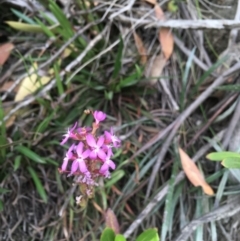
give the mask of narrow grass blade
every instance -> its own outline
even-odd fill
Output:
[[[170,226],[172,222],[173,215],[173,211],[175,208],[173,205],[173,198],[174,188],[174,184],[176,177],[177,172],[178,170],[178,166],[179,158],[176,153],[176,157],[173,163],[171,178],[170,177],[169,184],[168,192],[167,194],[165,203],[164,216],[161,232],[161,241],[165,241],[166,240],[167,232],[173,227],[170,227]]]
[[[124,39],[120,38],[118,49],[115,61],[113,75],[112,73],[112,78],[115,79],[118,75],[121,69],[122,65],[122,56],[124,44],[123,45],[123,40]]]
[[[46,162],[46,161],[34,152],[32,151],[28,148],[24,146],[17,146],[15,149],[20,153],[27,157],[33,161],[38,163],[45,164]]]
[[[44,202],[47,203],[47,195],[43,186],[37,174],[32,167],[28,166],[27,168],[35,184],[37,191]]]
[[[35,22],[27,16],[24,14],[15,9],[11,9],[12,12],[18,17],[26,22],[26,23],[35,25],[37,23]]]

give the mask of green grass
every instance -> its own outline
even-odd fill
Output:
[[[222,150],[221,141],[212,139],[218,132],[228,126],[230,115],[235,109],[235,105],[231,102],[218,117],[215,122],[211,122],[194,143],[185,148],[189,142],[206,125],[214,113],[210,110],[232,91],[239,91],[239,86],[234,82],[218,87],[222,96],[219,98],[212,94],[190,115],[177,132],[178,141],[174,145],[182,147],[192,157],[203,147],[209,144],[209,148],[199,154],[198,166],[215,192],[214,197],[207,197],[199,187],[195,187],[184,177],[177,185],[175,181],[181,173],[177,148],[170,146],[151,188],[150,197],[146,199],[147,187],[160,152],[169,134],[154,143],[155,138],[162,132],[208,88],[219,66],[223,64],[227,57],[217,60],[204,72],[194,61],[193,56],[199,56],[199,50],[191,41],[188,35],[182,34],[182,40],[192,53],[188,57],[175,47],[174,55],[169,61],[164,73],[168,87],[180,108],[179,112],[172,110],[167,94],[157,85],[150,87],[144,73],[145,66],[141,66],[131,31],[125,35],[122,31],[127,24],[115,19],[111,25],[107,18],[101,19],[110,5],[100,5],[99,9],[91,2],[89,6],[86,1],[77,0],[74,14],[68,15],[64,13],[63,7],[52,1],[45,6],[50,15],[45,12],[32,13],[13,6],[8,10],[8,16],[6,20],[25,23],[19,31],[5,24],[4,28],[8,35],[13,37],[14,44],[18,47],[3,68],[3,74],[18,60],[23,60],[23,65],[18,69],[14,69],[11,77],[14,81],[15,75],[28,72],[35,62],[40,66],[48,60],[82,28],[90,26],[67,46],[68,52],[64,57],[62,52],[38,73],[38,81],[51,70],[52,85],[46,91],[46,86],[42,85],[33,93],[34,101],[15,113],[16,118],[9,128],[4,120],[9,111],[6,106],[14,107],[9,101],[14,101],[12,96],[0,103],[0,157],[0,183],[4,183],[0,190],[0,209],[12,229],[15,224],[11,220],[24,214],[24,222],[38,227],[38,232],[26,231],[28,240],[72,240],[84,238],[88,240],[99,240],[101,233],[105,227],[104,212],[110,206],[116,215],[122,232],[128,229],[147,205],[152,203],[152,208],[132,235],[132,240],[145,229],[156,227],[162,241],[173,240],[189,222],[211,211],[232,195],[238,191],[235,186],[228,183],[228,172],[216,164],[204,158],[212,150]],[[103,124],[103,128],[116,127],[117,132],[123,139],[122,146],[114,156],[117,166],[110,179],[100,183],[95,192],[95,197],[87,203],[86,208],[76,207],[74,198],[79,194],[78,188],[71,194],[73,179],[59,174],[58,169],[61,164],[67,149],[59,144],[65,131],[77,121],[83,126],[91,124],[92,117],[84,114],[85,109],[101,110],[107,113],[107,121]],[[197,228],[192,235],[192,240],[199,241],[212,236],[216,241],[220,236],[218,224],[214,220]],[[108,27],[103,37],[87,51],[83,58],[67,73],[66,67],[75,61],[86,49],[91,41],[106,28]],[[139,32],[149,50],[149,55],[153,55],[159,44],[158,41],[149,43],[148,30],[139,26]],[[135,153],[146,144],[153,141],[151,146],[132,159]],[[167,185],[169,189],[157,203],[154,196],[162,192]],[[23,229],[23,222],[16,227],[13,237],[20,235]],[[23,47],[26,42],[33,51],[26,57]],[[197,0],[196,5],[199,16],[201,11]],[[151,34],[156,34],[156,30],[151,29]],[[61,209],[63,216],[58,216]],[[116,4],[113,9],[121,7]]]

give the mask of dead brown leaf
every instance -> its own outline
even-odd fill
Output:
[[[158,4],[156,4],[154,8],[155,10],[155,14],[157,19],[160,20],[165,20],[165,16],[164,13]]]
[[[146,0],[144,1],[153,5],[157,4],[156,0]]]
[[[161,27],[159,31],[159,41],[161,45],[162,51],[166,59],[168,60],[172,54],[174,46],[174,41],[172,33],[170,29],[169,28],[165,28]],[[155,7],[155,14],[157,19],[161,20],[165,20],[165,16],[164,13],[158,4],[156,4]]]
[[[140,60],[141,64],[144,64],[142,65],[146,64],[147,60],[147,51],[142,40],[136,32],[133,33],[135,42],[138,52],[141,57]]]
[[[6,43],[0,46],[0,66],[2,66],[8,59],[12,50],[14,49],[14,45],[11,43]]]
[[[0,92],[9,90],[9,89],[14,83],[14,81],[10,80],[12,81],[8,81],[3,84],[0,88]]]
[[[174,45],[174,41],[172,33],[170,29],[168,28],[161,28],[159,32],[159,40],[161,44],[162,50],[162,51],[164,55],[167,60],[171,57],[173,51]]]
[[[115,234],[119,234],[120,232],[120,227],[117,219],[115,213],[111,210],[113,209],[108,208],[105,214],[106,226],[107,227],[108,227],[114,230]]]
[[[164,66],[165,67],[167,60],[163,54],[164,53],[160,53],[160,54],[154,57],[154,60],[149,61],[149,65],[146,69],[145,74],[147,78],[149,77],[153,78],[150,80],[150,84],[155,84],[160,76],[161,76]]]
[[[214,191],[213,190],[205,180],[203,176],[200,171],[196,165],[186,153],[180,148],[179,147],[179,152],[182,165],[184,171],[190,182],[195,186],[201,186],[205,194],[210,195],[214,195]]]

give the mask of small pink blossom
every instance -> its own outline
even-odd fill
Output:
[[[72,175],[78,171],[78,169],[79,169],[81,173],[85,174],[89,174],[89,172],[86,165],[85,160],[89,155],[90,154],[90,150],[85,150],[83,153],[83,146],[84,146],[82,142],[80,142],[76,148],[77,156],[77,158],[73,161],[71,169],[71,171],[70,175]]]
[[[121,143],[121,141],[115,134],[114,136],[113,127],[112,129],[111,127],[110,132],[106,131],[104,133],[107,141],[112,143],[115,148],[119,147]]]
[[[99,124],[101,121],[105,120],[106,116],[107,115],[103,112],[101,111],[94,111],[93,115],[95,120],[96,124]]]
[[[68,165],[68,161],[72,159],[73,158],[73,154],[72,152],[75,146],[74,143],[69,149],[66,154],[65,159],[64,157],[63,163],[61,169],[61,171],[66,171],[67,165]]]
[[[103,151],[101,147],[103,146],[104,142],[104,137],[102,136],[99,137],[97,143],[92,134],[88,134],[86,137],[87,144],[92,148],[90,149],[92,149],[90,154],[89,155],[90,158],[92,159],[96,159],[98,156],[101,160],[105,160],[106,156],[105,152]]]
[[[69,138],[75,138],[76,136],[73,132],[74,130],[77,126],[77,121],[75,124],[70,130],[68,129],[67,133],[63,135],[65,137],[60,144],[62,145],[66,143],[67,142]]]
[[[109,168],[113,169],[113,171],[116,167],[115,163],[111,160],[110,159],[112,154],[110,150],[109,150],[107,154],[107,156],[105,160],[103,165],[101,167],[99,171],[101,174],[105,175],[109,172]]]

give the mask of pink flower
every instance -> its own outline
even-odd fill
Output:
[[[104,133],[107,141],[108,141],[112,142],[113,146],[117,148],[118,147],[120,146],[121,141],[118,137],[114,135],[113,128],[112,129],[111,127],[110,132],[106,131]]]
[[[88,134],[86,137],[87,144],[91,147],[92,150],[90,154],[89,155],[90,158],[92,159],[96,159],[98,156],[101,160],[105,160],[106,156],[105,152],[100,148],[103,146],[104,141],[104,137],[102,136],[101,135],[96,143],[96,141],[93,136],[92,134]]]
[[[80,142],[76,147],[77,157],[73,162],[71,167],[71,171],[70,175],[71,175],[78,171],[78,169],[79,169],[81,173],[86,174],[86,175],[90,173],[89,172],[86,165],[85,160],[89,155],[90,154],[90,150],[85,150],[83,153],[83,146],[84,146],[82,142]]]
[[[105,120],[106,116],[107,115],[103,112],[101,111],[94,111],[93,115],[95,120],[96,124],[99,124],[101,121]]]
[[[110,150],[109,150],[107,154],[107,156],[105,160],[103,165],[101,167],[99,171],[101,174],[105,175],[109,173],[109,168],[113,169],[113,171],[116,167],[115,163],[111,160],[110,159],[110,158],[112,154]]]
[[[75,124],[70,130],[68,129],[67,133],[63,135],[65,137],[60,144],[62,145],[66,143],[67,142],[69,138],[74,138],[75,136],[75,134],[73,132],[74,130],[77,126],[77,121]]]
[[[72,159],[73,155],[72,150],[74,149],[75,145],[73,144],[69,149],[66,154],[65,159],[64,157],[63,163],[61,169],[61,171],[66,171],[67,165],[68,165],[68,161]]]

